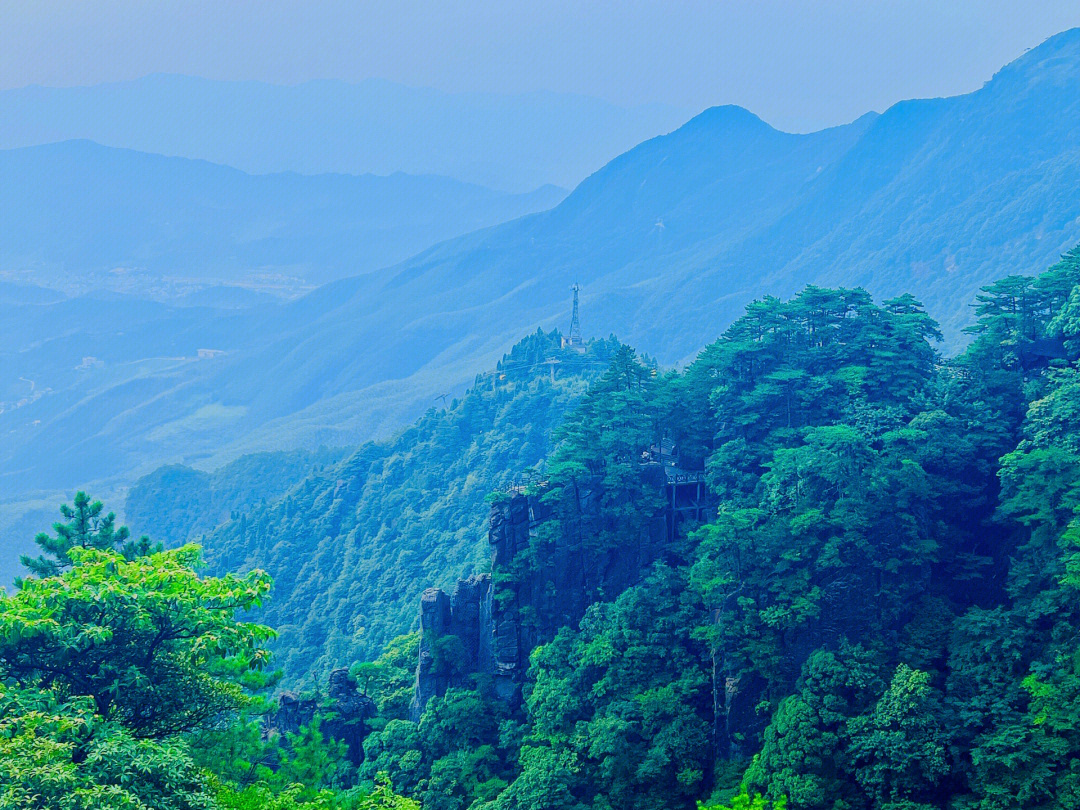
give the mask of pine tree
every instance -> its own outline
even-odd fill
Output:
[[[73,505],[64,504],[59,508],[66,521],[53,523],[54,536],[42,531],[35,538],[35,543],[45,552],[35,557],[21,554],[20,561],[32,574],[40,578],[54,576],[71,567],[72,563],[69,553],[73,548],[90,548],[105,551],[120,551],[128,560],[162,550],[161,543],[154,544],[145,536],[132,541],[127,527],[115,525],[116,517],[113,511],[103,515],[104,505],[100,500],[91,501],[86,492],[78,491],[75,496]],[[15,580],[18,587],[22,587],[22,578]]]

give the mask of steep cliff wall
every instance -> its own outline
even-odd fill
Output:
[[[376,715],[376,707],[372,699],[359,693],[347,670],[340,668],[332,671],[328,679],[325,695],[302,696],[288,690],[279,696],[277,710],[267,716],[264,725],[264,733],[279,733],[283,738],[288,734],[296,734],[318,716],[322,719],[321,729],[329,738],[345,743],[350,761],[358,765],[363,761],[363,741],[368,731],[367,721]]]
[[[600,516],[595,488],[583,487],[576,495],[580,523],[543,540],[544,558],[530,561],[530,575],[523,576],[516,570],[523,556],[540,543],[539,532],[551,529],[551,509],[539,494],[512,494],[491,506],[488,537],[493,573],[478,575],[459,581],[452,595],[433,588],[423,592],[420,613],[421,640],[412,711],[417,720],[428,700],[452,686],[468,685],[478,678],[490,678],[498,698],[516,706],[531,652],[536,646],[551,638],[560,627],[577,625],[588,606],[599,599],[611,599],[640,580],[648,567],[664,553],[669,537],[668,516],[663,512],[647,523],[635,541],[617,549],[597,552],[587,540]],[[661,470],[643,467],[642,475],[660,490],[664,484]]]
[[[497,644],[495,627],[491,617],[491,576],[483,573],[458,582],[452,596],[437,588],[428,588],[421,596],[420,621],[421,635],[412,709],[413,717],[417,720],[429,698],[443,694],[451,686],[464,685],[471,674],[496,673],[495,649]]]

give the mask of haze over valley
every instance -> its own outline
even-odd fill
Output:
[[[570,283],[581,282],[585,329],[592,335],[616,334],[666,363],[684,361],[761,294],[789,295],[805,283],[868,287],[885,298],[916,286],[954,352],[962,343],[974,293],[1007,266],[1034,273],[1080,239],[1080,203],[1073,192],[1080,173],[1080,31],[1061,33],[1006,67],[972,95],[904,103],[844,126],[802,136],[781,133],[740,107],[715,107],[603,165],[560,202],[556,188],[510,196],[440,178],[254,175],[195,161],[130,152],[79,141],[0,153],[4,174],[0,252],[5,259],[4,334],[0,472],[9,514],[83,481],[120,484],[163,463],[180,461],[212,468],[246,452],[349,445],[394,432],[447,391],[457,392],[532,327],[566,327]],[[451,239],[377,272],[381,256],[399,257],[412,246],[551,205],[551,209]],[[364,270],[290,301],[278,300],[303,285]],[[59,278],[74,297],[62,298],[11,281],[48,286]]]
[[[860,6],[634,4],[615,17],[591,7],[310,3],[273,0],[257,9],[195,4],[6,11],[0,58],[0,808],[226,810],[1066,810],[1078,805],[1080,565],[1080,26],[1075,10],[1052,2],[1019,15],[995,4]],[[1012,57],[979,75],[988,52]]]

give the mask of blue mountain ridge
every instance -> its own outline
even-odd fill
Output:
[[[789,294],[807,283],[866,286],[879,299],[911,290],[944,325],[947,352],[958,348],[977,288],[1008,273],[1036,273],[1080,239],[1080,29],[1052,38],[1006,67],[977,92],[951,98],[911,101],[837,128],[805,135],[782,134],[739,107],[711,108],[674,132],[644,142],[592,174],[555,208],[452,239],[390,268],[334,282],[281,306],[229,310],[163,305],[149,313],[124,300],[76,300],[3,309],[3,380],[34,379],[52,392],[1,416],[0,480],[13,497],[106,480],[115,486],[164,462],[184,462],[210,468],[250,451],[353,443],[392,432],[429,407],[438,394],[462,390],[478,370],[489,367],[526,332],[568,323],[570,283],[582,283],[582,328],[587,335],[614,334],[667,364],[684,360],[717,336],[755,296]],[[75,370],[84,354],[103,359],[104,367]],[[227,352],[211,360],[194,359],[201,346]],[[7,401],[26,393],[13,382]]]

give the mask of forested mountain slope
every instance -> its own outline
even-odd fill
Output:
[[[77,787],[81,799],[128,797],[170,807],[396,807],[411,810],[932,810],[1070,810],[1080,803],[1077,640],[1080,602],[1080,256],[1079,246],[1040,276],[1006,275],[978,293],[970,347],[952,359],[939,355],[939,327],[911,294],[876,303],[865,289],[808,286],[791,299],[760,298],[684,370],[664,373],[612,339],[581,354],[556,348],[557,334],[534,333],[451,407],[431,412],[391,444],[366,447],[207,538],[218,565],[243,568],[266,559],[278,577],[278,604],[266,572],[200,576],[197,546],[166,551],[132,539],[81,492],[26,566],[34,573],[12,594],[0,593],[0,798],[21,807]],[[320,673],[340,661],[318,693],[282,693],[274,707],[257,697],[275,682],[265,667],[272,630],[234,617],[251,609],[279,624],[278,662]],[[449,570],[477,572],[448,595],[425,591],[423,633],[392,639],[376,659],[365,642],[389,633],[398,601]],[[699,472],[708,484],[707,508],[673,525],[668,488]],[[477,560],[482,527],[467,522],[493,487],[490,560]],[[532,480],[508,493],[500,483],[541,455]],[[410,701],[414,673],[428,693]],[[148,484],[168,496],[168,475]]]
[[[435,624],[424,633],[420,672],[438,672],[442,682],[417,721],[398,712],[366,739],[362,774],[388,768],[397,787],[431,806],[499,810],[689,809],[706,796],[733,808],[816,810],[1072,808],[1080,798],[1074,763],[1080,743],[1076,714],[1080,483],[1080,251],[1079,247],[1039,277],[1008,276],[981,291],[971,347],[950,361],[937,354],[938,327],[910,294],[875,305],[864,290],[809,287],[790,300],[760,299],[682,373],[655,376],[625,346],[569,419],[530,497],[543,506],[513,558],[496,558],[487,582],[492,646],[499,651],[507,635],[540,634],[515,695],[497,687],[503,659],[476,658],[468,622]],[[595,602],[562,628],[550,624],[566,604],[557,585],[570,572],[603,573],[606,559],[631,556],[664,507],[641,462],[662,436],[673,441],[685,465],[705,468],[715,514],[673,537],[622,593],[594,592]],[[386,674],[389,656],[371,671]]]
[[[180,545],[258,506],[275,500],[314,471],[336,463],[352,451],[346,448],[321,448],[317,451],[282,451],[247,454],[211,472],[204,471],[180,464],[166,465],[138,479],[128,491],[124,507],[125,519],[133,525],[153,527],[154,537],[170,546]]]
[[[945,353],[958,349],[977,287],[1006,271],[1036,272],[1080,237],[1080,35],[1080,30],[1063,33],[1022,56],[975,94],[903,104],[839,128],[809,135],[781,134],[742,109],[709,110],[671,134],[645,142],[594,174],[555,208],[444,243],[397,267],[329,284],[290,304],[229,312],[162,306],[149,318],[119,300],[59,302],[5,308],[0,360],[5,399],[25,404],[0,414],[0,476],[16,500],[96,481],[98,476],[126,479],[172,460],[214,467],[254,450],[354,444],[387,432],[423,412],[439,394],[462,390],[475,372],[497,360],[526,330],[566,325],[569,284],[582,282],[582,324],[587,335],[616,334],[666,363],[686,360],[736,318],[746,303],[764,293],[791,294],[807,282],[865,286],[884,298],[916,287],[946,335]],[[224,349],[226,355],[195,362],[196,348]],[[104,360],[104,366],[81,367],[85,355]],[[63,455],[63,467],[45,463]]]
[[[478,376],[466,395],[431,411],[390,441],[365,445],[340,463],[325,466],[301,479],[279,499],[251,509],[202,537],[208,562],[217,570],[261,568],[271,573],[276,583],[262,618],[279,629],[278,659],[292,681],[312,681],[336,666],[374,656],[389,639],[413,627],[420,592],[434,582],[447,584],[482,562],[487,513],[485,497],[523,475],[551,450],[551,432],[584,394],[589,382],[605,369],[616,346],[613,340],[591,342],[584,353],[559,348],[559,334],[538,332],[517,343],[495,370]],[[134,532],[156,534],[156,522],[184,494],[175,492],[168,469],[141,480],[131,491],[125,511]],[[217,489],[243,489],[257,502],[258,480],[239,485],[223,475]],[[554,384],[548,359],[559,360]]]

